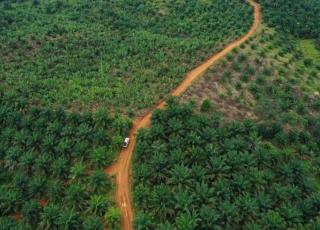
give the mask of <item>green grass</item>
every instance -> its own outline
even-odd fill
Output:
[[[303,39],[299,40],[299,45],[303,52],[305,56],[312,59],[316,62],[320,62],[320,51],[316,47],[315,41],[312,39]]]

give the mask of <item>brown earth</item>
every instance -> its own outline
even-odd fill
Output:
[[[129,135],[130,141],[128,148],[122,150],[116,163],[105,170],[107,174],[116,176],[116,183],[117,187],[115,197],[116,195],[116,201],[121,213],[121,225],[123,230],[133,230],[133,216],[134,218],[131,199],[131,192],[130,169],[132,156],[136,143],[136,135],[139,129],[149,127],[152,114],[155,109],[162,109],[165,105],[165,101],[163,100],[148,111],[143,117],[135,119]],[[188,73],[183,81],[171,93],[172,96],[179,96],[191,85],[193,81],[202,76],[203,73],[212,65],[225,56],[235,48],[239,46],[255,33],[260,23],[261,16],[260,9],[260,5],[253,0],[246,0],[254,9],[254,21],[252,26],[246,35],[228,45],[222,50],[211,57],[206,61]]]

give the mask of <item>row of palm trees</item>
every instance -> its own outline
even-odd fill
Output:
[[[66,112],[62,109],[35,108],[27,106],[23,103],[11,103],[5,92],[0,90],[1,97],[0,104],[0,214],[0,229],[88,229],[99,230],[107,226],[113,229],[118,229],[120,216],[112,197],[112,181],[102,169],[111,164],[121,146],[120,142],[130,127],[130,121],[117,115],[110,117],[105,110],[101,110],[94,114],[89,113],[83,114]],[[16,101],[24,101],[17,95]]]
[[[137,213],[135,224],[136,229],[197,229],[201,230],[218,229],[283,229],[316,226],[316,221],[318,217],[320,193],[317,188],[318,166],[316,162],[320,159],[316,154],[310,156],[311,161],[302,160],[292,149],[277,147],[266,139],[258,135],[258,129],[255,123],[251,121],[237,122],[225,126],[219,116],[196,115],[193,111],[191,105],[181,105],[170,99],[168,107],[166,111],[157,111],[152,118],[152,126],[150,130],[143,130],[139,133],[134,162],[134,197]],[[305,144],[302,139],[294,144],[301,145]],[[313,136],[304,140],[308,142],[313,142]]]

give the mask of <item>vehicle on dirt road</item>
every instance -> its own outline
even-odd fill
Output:
[[[127,148],[129,144],[130,140],[131,139],[127,137],[127,139],[126,137],[123,144],[123,148]]]

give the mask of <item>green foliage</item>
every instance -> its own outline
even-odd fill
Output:
[[[318,0],[279,0],[275,1],[271,0],[259,0],[262,6],[263,10],[263,15],[266,20],[270,25],[275,26],[283,31],[289,32],[293,34],[301,37],[318,38],[320,35],[320,28],[319,24],[320,20],[320,4]]]
[[[201,108],[201,112],[206,112],[210,111],[212,107],[211,103],[209,99],[205,99],[202,103]]]
[[[111,164],[116,154],[122,146],[117,142],[113,142],[111,136],[115,135],[124,138],[130,126],[130,122],[125,118],[107,116],[103,117],[102,112],[96,114],[86,113],[70,113],[58,108],[56,109],[42,108],[25,105],[23,96],[0,89],[0,206],[0,214],[4,217],[10,217],[21,213],[22,222],[18,224],[21,229],[81,229],[85,226],[89,229],[103,229],[102,220],[105,213],[113,202],[111,198],[112,186],[111,180],[101,169]],[[9,226],[9,219],[3,219],[3,226]],[[87,218],[88,214],[93,218]]]
[[[29,223],[36,224],[38,223],[39,219],[40,208],[38,202],[34,200],[30,200],[32,201],[27,201],[22,207],[22,208],[21,212],[23,216]]]
[[[60,228],[67,229],[79,229],[81,225],[80,218],[80,214],[72,209],[65,209],[59,214],[58,219],[58,226],[60,226]]]
[[[100,219],[96,217],[88,217],[84,222],[84,229],[89,230],[104,230],[103,225]]]
[[[88,179],[88,183],[90,187],[90,191],[91,190],[95,193],[103,193],[111,188],[111,182],[109,177],[101,170],[102,171],[95,171]]]
[[[105,106],[126,111],[134,111],[146,108],[155,103],[180,81],[191,68],[231,41],[244,34],[252,24],[252,7],[240,0],[192,1],[146,0],[131,1],[127,0],[107,1],[103,0],[45,1],[28,0],[24,1],[9,1],[10,5],[0,2],[0,82],[9,88],[23,92],[31,103],[46,105],[61,105],[69,109],[94,110]]]
[[[299,45],[301,48],[304,55],[305,56],[315,61],[315,62],[320,61],[320,49],[317,49],[317,43],[312,39],[300,39],[299,41]],[[320,40],[320,36],[319,34],[319,38]]]
[[[153,115],[151,129],[140,130],[134,160],[134,197],[137,213],[135,221],[135,229],[186,229],[190,230],[223,229],[256,229],[305,229],[316,221],[319,215],[320,194],[317,184],[313,182],[318,176],[319,144],[315,145],[314,154],[307,152],[308,160],[303,159],[305,155],[301,151],[298,156],[295,148],[281,148],[274,145],[269,140],[283,133],[280,123],[266,123],[258,125],[252,121],[235,122],[225,125],[219,115],[206,116],[193,112],[192,106],[187,104],[179,104],[174,100],[170,100],[166,109],[162,111],[158,110]],[[318,136],[307,132],[297,132],[296,146],[312,146]],[[312,122],[319,123],[319,119],[315,118]],[[267,139],[258,134],[263,134]]]
[[[120,229],[119,222],[120,224],[120,218],[121,218],[119,209],[115,207],[110,207],[105,215],[105,218],[107,222],[109,227],[114,230],[116,230]]]
[[[275,138],[281,144],[290,144],[290,142],[286,137],[291,130],[298,130],[310,132],[307,122],[309,116],[315,117],[319,116],[319,98],[320,86],[319,84],[320,76],[317,69],[317,51],[311,39],[303,39],[297,38],[289,34],[279,32],[272,28],[261,25],[257,32],[246,44],[246,48],[241,49],[230,58],[227,57],[220,62],[201,79],[189,90],[188,95],[195,95],[195,99],[199,105],[204,99],[209,99],[213,104],[214,108],[220,110],[226,118],[227,122],[236,119],[243,119],[246,117],[255,118],[258,122],[258,130],[260,135],[267,139],[271,139]],[[211,92],[206,91],[206,85],[215,85],[215,91]],[[238,66],[241,62],[241,68],[235,69],[234,66]],[[228,60],[228,65],[221,63]],[[187,99],[184,94],[183,102]],[[226,75],[229,80],[224,80]],[[255,50],[251,46],[256,46]],[[263,51],[264,55],[260,55]]]
[[[56,229],[58,226],[58,221],[59,213],[61,212],[61,208],[57,205],[53,204],[49,204],[43,208],[43,212],[41,214],[41,220],[39,224],[40,228],[45,229]]]
[[[278,133],[282,132],[282,125],[280,123],[276,122],[264,122],[258,125],[258,131],[259,135],[266,139],[273,139]]]
[[[94,213],[96,215],[101,217],[102,216],[105,214],[110,202],[109,201],[105,196],[101,195],[95,195],[91,197],[89,203],[89,208],[93,214]]]
[[[0,216],[0,230],[16,229],[17,225],[17,223],[12,219],[14,218],[6,217],[2,216],[1,218]]]

